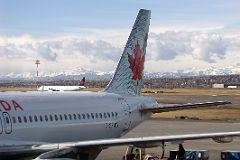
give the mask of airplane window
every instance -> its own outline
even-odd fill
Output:
[[[32,116],[29,116],[29,121],[32,122],[33,121]]]
[[[102,113],[99,113],[100,118],[102,119],[103,115],[102,117]]]
[[[71,114],[67,115],[69,116],[69,120],[72,120],[72,115]]]
[[[42,123],[43,119],[41,115],[40,114],[39,118]]]
[[[95,116],[98,120],[98,115],[99,114],[95,113]]]
[[[47,123],[48,120],[48,116],[46,114],[45,116],[45,120]]]
[[[16,123],[16,119],[17,118],[13,117],[12,118],[13,123]]]
[[[27,123],[27,119],[25,115],[23,118],[25,123]]]
[[[107,116],[105,112],[104,113],[104,118],[107,118]]]
[[[78,114],[78,119],[81,120],[81,114]]]
[[[20,115],[18,118],[18,122],[21,123],[22,121]]]
[[[55,120],[58,121],[58,118],[56,114],[55,116]]]
[[[92,112],[91,115],[92,119],[94,119],[94,114]]]
[[[74,120],[78,119],[77,118],[76,114],[73,114]]]
[[[110,118],[110,114],[111,113],[107,112],[108,117]]]
[[[87,113],[87,117],[89,120],[90,116],[89,113]]]
[[[112,118],[114,118],[114,114],[115,113],[111,112]]]
[[[115,116],[117,119],[118,114],[119,113],[115,112]]]
[[[35,114],[34,119],[36,123],[38,120],[37,116]]]
[[[61,114],[60,113],[59,117],[62,122],[63,118]]]
[[[68,119],[66,114],[64,114],[65,121],[66,120]]]
[[[53,121],[53,119],[52,115],[48,116],[50,117],[50,121]]]
[[[9,124],[10,122],[9,118],[8,117],[4,118],[6,119],[6,123]]]
[[[85,119],[85,114],[82,114],[83,119]]]

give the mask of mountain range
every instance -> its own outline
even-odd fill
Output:
[[[173,72],[145,72],[144,75],[147,78],[171,77],[181,77],[198,76],[219,75],[225,75],[240,74],[240,66],[228,66],[230,67],[223,68],[219,68],[213,67],[201,69],[196,68],[192,68],[188,70],[180,70]],[[82,68],[77,68],[73,70],[67,70],[62,72],[52,73],[46,73],[40,72],[39,75],[39,79],[44,80],[53,80],[62,79],[62,80],[66,79],[70,80],[70,79],[74,80],[78,80],[82,78],[83,77],[85,77],[89,79],[110,79],[113,75],[114,72],[106,72],[89,70]],[[18,74],[14,73],[10,73],[6,75],[2,75],[0,76],[0,80],[29,80],[36,79],[36,73],[25,72],[25,73]]]

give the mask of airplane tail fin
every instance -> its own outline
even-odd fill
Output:
[[[127,42],[124,50],[117,67],[114,75],[112,79],[105,89],[106,93],[107,92],[122,94],[135,95],[139,95],[141,91],[142,80],[144,64],[146,51],[148,34],[150,22],[150,19],[151,11],[143,9],[142,8],[139,12],[134,24],[130,35]]]
[[[85,84],[85,77],[83,77],[79,84],[79,86],[84,86]]]

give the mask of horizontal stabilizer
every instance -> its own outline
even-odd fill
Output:
[[[197,103],[178,104],[173,104],[159,105],[159,107],[151,108],[144,108],[139,111],[144,112],[148,112],[157,113],[173,111],[180,110],[191,109],[207,107],[217,106],[222,105],[231,104],[231,102],[227,101],[216,101],[214,102]]]

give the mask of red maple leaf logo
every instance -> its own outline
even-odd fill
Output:
[[[129,68],[132,70],[133,75],[132,79],[135,80],[141,80],[142,78],[142,74],[144,59],[144,57],[141,52],[140,46],[137,40],[137,44],[135,46],[134,52],[131,56],[128,52],[128,60],[130,64]]]

